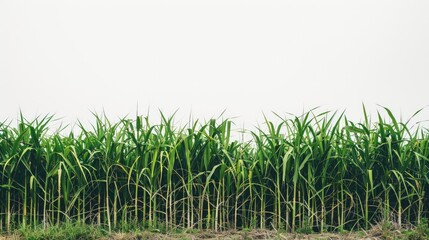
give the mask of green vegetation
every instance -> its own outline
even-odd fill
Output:
[[[0,122],[0,232],[11,232],[17,229],[43,229],[75,223],[102,227],[107,233],[115,231],[131,231],[136,228],[159,232],[202,230],[215,231],[262,228],[288,232],[305,233],[333,231],[344,232],[351,230],[368,229],[380,222],[387,222],[395,228],[413,225],[422,226],[423,219],[429,217],[429,130],[398,121],[389,109],[385,109],[387,120],[378,115],[376,123],[371,121],[364,108],[364,121],[359,123],[351,122],[342,114],[308,112],[300,116],[280,120],[278,126],[266,119],[266,128],[251,132],[252,140],[244,142],[231,139],[233,121],[227,120],[190,123],[181,127],[173,126],[173,117],[168,118],[163,115],[160,124],[152,125],[147,117],[138,116],[134,119],[125,119],[112,123],[106,118],[95,115],[95,122],[90,130],[79,124],[79,130],[65,134],[61,131],[47,134],[52,117],[47,115],[28,122],[22,115],[16,128]],[[92,235],[102,234],[94,230]],[[423,237],[426,230],[419,231]]]
[[[104,238],[107,239],[107,233],[102,231],[102,229],[97,227],[79,223],[74,224],[70,223],[65,223],[58,225],[49,227],[45,229],[39,226],[37,227],[29,227],[18,229],[15,234],[15,238],[20,239],[30,239],[34,240],[39,239],[47,239],[58,240],[56,239],[71,240],[81,239],[90,240],[100,239]]]

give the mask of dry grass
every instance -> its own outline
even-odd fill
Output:
[[[399,231],[393,231],[388,233],[384,232],[380,229],[372,229],[366,233],[362,232],[341,233],[343,234],[335,233],[303,234],[283,233],[278,233],[274,231],[265,230],[239,231],[230,231],[217,233],[208,231],[197,233],[184,233],[166,234],[146,232],[136,234],[134,233],[115,233],[108,239],[117,240],[151,239],[158,240],[191,240],[204,239],[213,240],[217,239],[232,240],[239,240],[268,239],[291,240],[305,239],[308,240],[346,240],[363,239],[367,240],[390,239],[406,239],[404,235]]]
[[[361,232],[343,233],[344,234],[334,233],[304,234],[281,233],[277,233],[273,231],[263,230],[253,230],[248,232],[240,231],[230,231],[217,233],[208,231],[195,233],[171,233],[167,234],[147,232],[133,233],[114,233],[110,236],[102,240],[142,240],[146,239],[161,240],[193,240],[204,239],[213,240],[217,239],[232,240],[239,240],[268,239],[291,240],[349,240],[362,239],[366,240],[391,239],[407,239],[405,235],[399,231],[392,231],[387,233],[379,229],[374,228],[365,233]],[[14,235],[0,236],[0,240],[12,240],[25,239],[16,234]]]

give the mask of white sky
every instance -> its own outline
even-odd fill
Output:
[[[135,114],[138,105],[140,113],[146,113],[149,106],[152,113],[161,108],[167,115],[179,109],[178,118],[186,120],[190,113],[197,118],[207,118],[218,115],[226,108],[226,117],[238,117],[237,122],[252,126],[261,121],[263,112],[275,111],[282,115],[288,112],[299,114],[305,109],[321,106],[323,110],[347,110],[347,115],[359,121],[362,101],[373,112],[379,103],[406,117],[429,104],[429,1],[318,1],[220,1],[137,1],[121,0],[115,1],[63,0],[41,1],[12,1],[0,0],[0,119],[15,119],[20,109],[28,116],[51,113],[69,122],[92,119],[90,111],[106,111],[108,115],[116,117]],[[428,119],[426,110],[420,119]]]

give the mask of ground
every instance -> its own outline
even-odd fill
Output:
[[[401,239],[421,240],[428,239],[426,236],[420,236],[415,234],[415,231],[401,231],[397,230],[393,231],[384,231],[381,229],[373,229],[367,232],[361,231],[362,232],[337,233],[321,233],[317,234],[281,233],[275,231],[265,230],[240,231],[212,232],[209,231],[199,232],[166,233],[166,234],[146,231],[135,233],[115,233],[104,236],[94,236],[96,235],[81,236],[77,239],[92,239],[113,240],[141,240],[145,239],[164,240],[178,240],[215,239],[236,240],[241,239],[245,240],[258,239],[269,239],[292,240],[298,239],[315,240],[341,240],[362,239],[369,240],[384,239],[388,240]],[[0,236],[0,240],[27,239],[58,239],[54,236],[38,235],[33,236],[27,235],[26,237],[18,233]],[[69,239],[76,239],[75,237]]]

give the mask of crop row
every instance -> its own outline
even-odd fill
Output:
[[[4,123],[0,125],[0,228],[7,231],[19,227],[48,226],[73,221],[101,225],[111,231],[128,225],[162,229],[188,228],[220,230],[251,228],[272,228],[290,231],[335,231],[368,228],[373,224],[384,220],[399,225],[416,224],[429,215],[429,133],[427,129],[398,121],[389,109],[384,109],[388,121],[378,115],[377,122],[371,122],[364,110],[362,123],[354,123],[342,114],[308,112],[300,116],[283,119],[276,125],[267,119],[263,128],[250,132],[251,141],[239,141],[231,138],[233,122],[229,120],[210,120],[177,127],[173,123],[173,117],[162,116],[160,124],[151,124],[148,118],[141,116],[112,123],[105,117],[96,116],[92,128],[79,127],[79,131],[66,133],[60,131],[48,134],[52,116],[47,116],[28,121],[21,117],[16,128]]]

